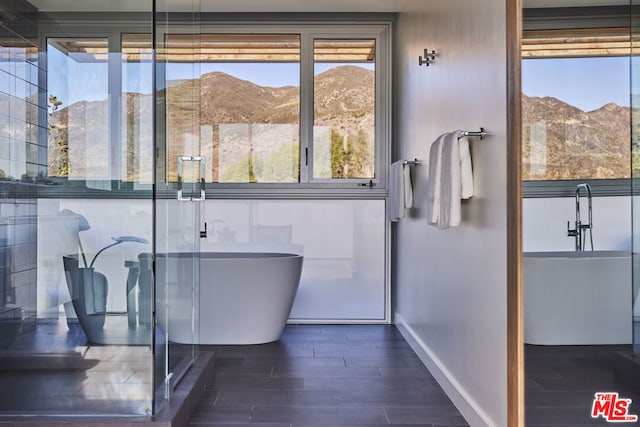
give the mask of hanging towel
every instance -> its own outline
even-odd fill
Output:
[[[468,137],[461,137],[459,140],[460,164],[461,170],[461,199],[470,199],[474,194],[474,184],[471,158]],[[463,133],[461,131],[456,132],[458,137]]]
[[[411,167],[407,164],[402,164],[403,176],[404,198],[404,208],[408,209],[413,207],[413,192],[411,178]]]
[[[391,164],[390,170],[389,207],[389,217],[392,222],[396,222],[405,216],[406,209],[413,207],[413,193],[410,175],[410,169],[409,165],[405,165],[403,161],[397,161]]]
[[[440,209],[440,194],[441,190],[440,186],[442,155],[442,149],[443,141],[447,134],[441,134],[431,145],[429,154],[428,167],[427,196],[427,220],[430,225],[437,225]]]
[[[457,131],[442,135],[432,145],[430,150],[428,194],[428,223],[442,229],[457,226],[461,221],[461,200],[470,198],[473,194],[473,177],[468,142],[465,138],[458,138],[462,131]]]

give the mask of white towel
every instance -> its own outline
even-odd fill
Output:
[[[440,211],[440,200],[441,190],[440,185],[442,161],[442,147],[444,139],[447,134],[441,134],[431,145],[429,153],[428,168],[427,197],[427,219],[429,224],[433,225],[437,225]]]
[[[458,138],[461,131],[455,131],[440,136],[431,146],[429,164],[428,201],[428,223],[442,229],[459,225],[461,221],[461,199],[469,199],[473,194],[473,177],[468,142],[465,138]]]
[[[390,171],[389,206],[389,218],[393,223],[404,217],[407,209],[413,207],[413,193],[410,175],[410,169],[408,165],[405,165],[403,161],[397,161],[391,164]]]
[[[471,158],[469,144],[467,137],[463,137],[458,140],[459,142],[460,161],[461,169],[461,199],[470,199],[474,194],[474,184]],[[458,131],[458,137],[462,131]]]

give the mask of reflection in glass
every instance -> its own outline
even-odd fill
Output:
[[[314,40],[314,120],[313,143],[313,177],[329,179],[352,178],[365,178],[370,179],[375,177],[375,40]]]

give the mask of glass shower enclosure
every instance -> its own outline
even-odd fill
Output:
[[[151,416],[159,412],[197,356],[197,301],[199,286],[200,201],[204,196],[200,189],[199,120],[195,90],[189,84],[199,71],[191,64],[197,52],[171,49],[172,33],[198,34],[196,16],[200,2],[140,1],[124,6],[106,2],[80,1],[69,3],[20,0],[0,9],[0,247],[0,415],[107,416]],[[168,92],[168,88],[181,83],[185,90]],[[174,149],[173,140],[189,141]],[[172,339],[179,329],[181,340]]]

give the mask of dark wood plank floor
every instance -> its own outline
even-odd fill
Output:
[[[468,425],[393,325],[288,325],[280,340],[274,343],[251,346],[203,346],[203,350],[216,350],[216,377],[199,403],[190,420],[190,427],[223,426],[257,426],[282,427],[323,426],[408,426],[451,427]]]
[[[631,345],[567,346],[543,346],[525,345],[526,406],[526,427],[572,427],[600,425],[612,425],[600,417],[595,419],[590,416],[595,392],[618,392],[621,398],[632,399],[629,414],[640,415],[640,388],[620,379],[614,372],[616,356],[620,353],[631,353]],[[637,423],[617,423],[613,425],[628,426]]]

